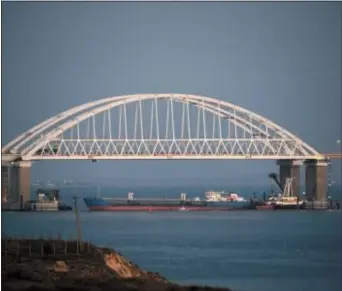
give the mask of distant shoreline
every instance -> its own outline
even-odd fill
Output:
[[[30,187],[33,188],[52,188],[56,187],[61,188],[86,188],[84,187],[95,188],[101,187],[108,188],[135,188],[139,187],[144,188],[160,188],[162,187],[167,189],[171,188],[190,187],[204,188],[219,187],[217,188],[223,187],[242,188],[246,189],[253,188],[264,188],[268,191],[271,187],[276,188],[276,186],[272,184],[234,184],[227,182],[213,183],[215,182],[205,183],[188,183],[181,184],[177,183],[169,184],[140,184],[132,185],[131,183],[113,184],[107,184],[103,183],[95,184],[80,184],[66,185],[57,182],[55,185],[47,185],[43,184],[41,185],[37,185],[31,184]],[[336,189],[342,188],[342,184],[333,184],[330,188]],[[300,185],[300,189],[305,189],[305,185]]]

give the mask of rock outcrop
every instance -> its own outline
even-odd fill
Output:
[[[115,291],[117,290],[126,291],[181,291],[190,290],[194,291],[207,290],[217,291],[221,290],[229,291],[230,289],[190,286],[180,286],[169,281],[157,273],[148,272],[143,270],[138,266],[129,261],[116,251],[105,248],[101,248],[90,244],[84,243],[78,244],[74,241],[51,240],[47,241],[41,240],[18,240],[6,238],[2,240],[2,288],[7,291],[14,290],[107,290]]]

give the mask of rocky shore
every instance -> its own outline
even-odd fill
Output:
[[[43,240],[2,238],[2,288],[7,291],[16,290],[83,290],[140,291],[173,291],[198,290],[227,291],[232,290],[227,288],[216,288],[196,286],[181,286],[171,282],[159,274],[145,271],[125,258],[119,253],[110,249],[97,247],[89,243],[84,242],[78,243],[75,241],[53,240]]]

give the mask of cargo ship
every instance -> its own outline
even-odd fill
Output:
[[[205,199],[201,200],[198,196],[193,199],[188,199],[185,193],[180,194],[180,199],[168,198],[140,198],[138,199],[134,198],[134,193],[130,192],[127,198],[107,198],[99,197],[84,198],[84,201],[88,209],[92,211],[150,211],[148,212],[157,211],[199,211],[222,210],[236,210],[249,209],[254,206],[247,200],[235,193],[224,194],[224,192],[210,191],[205,193]]]

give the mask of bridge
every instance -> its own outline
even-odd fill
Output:
[[[167,159],[180,160],[209,159],[276,160],[280,167],[280,180],[284,185],[286,177],[293,177],[295,193],[299,194],[299,167],[304,163],[306,167],[306,191],[311,199],[325,200],[327,155],[322,154],[290,132],[268,119],[242,107],[224,101],[202,96],[181,94],[141,94],[106,98],[80,105],[58,114],[31,128],[10,142],[2,148],[2,175],[7,182],[3,192],[17,201],[22,194],[25,202],[29,197],[30,168],[33,161],[48,160],[156,160]],[[336,153],[329,158],[338,158]]]
[[[342,153],[331,153],[323,155],[325,156],[327,160],[336,159],[342,159]]]

